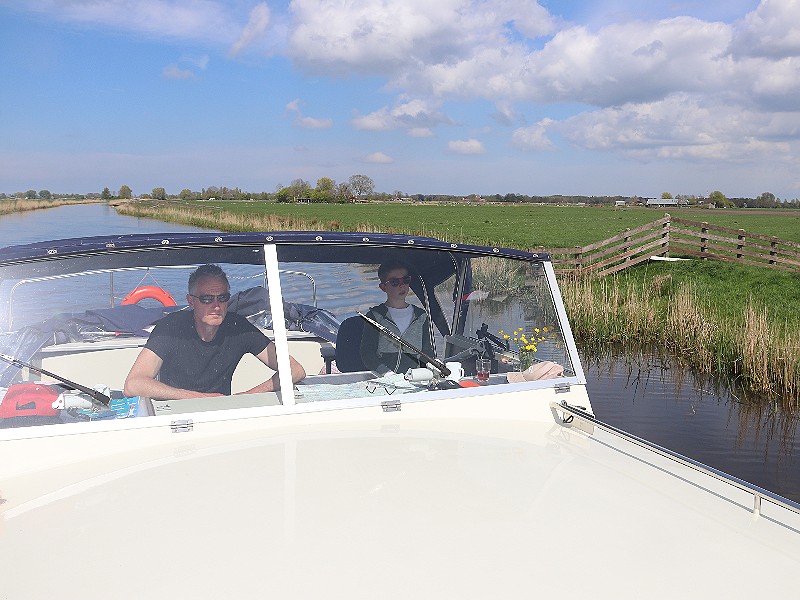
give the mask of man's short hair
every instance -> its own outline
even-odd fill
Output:
[[[198,281],[203,278],[215,278],[224,282],[230,290],[230,286],[226,275],[222,268],[215,264],[206,264],[200,266],[190,274],[188,282],[188,289],[190,294],[194,293]]]
[[[404,269],[409,274],[411,274],[411,270],[406,264],[399,261],[390,261],[380,265],[378,271],[378,277],[383,284],[385,282],[389,272],[398,269]]]

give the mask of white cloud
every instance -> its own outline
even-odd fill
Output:
[[[483,145],[479,140],[473,139],[467,140],[455,140],[448,142],[448,149],[453,153],[465,155],[476,155],[485,153],[485,149]]]
[[[570,141],[587,149],[620,151],[632,157],[648,160],[659,158],[708,159],[732,161],[757,160],[767,156],[779,156],[791,150],[786,138],[800,136],[800,112],[772,114],[728,104],[721,98],[706,98],[680,93],[656,102],[625,105],[576,115],[557,125],[558,130]]]
[[[408,135],[412,137],[419,138],[427,138],[435,136],[431,129],[424,127],[413,127],[408,130]]]
[[[387,2],[383,0],[366,0],[344,3],[334,0],[291,0],[290,9],[294,17],[294,26],[289,36],[290,55],[299,63],[316,72],[377,73],[398,72],[416,65],[435,64],[469,54],[471,48],[477,45],[502,43],[509,38],[535,37],[552,31],[554,22],[547,11],[532,0],[406,0],[402,2]]]
[[[422,100],[400,100],[391,108],[385,106],[378,110],[366,115],[355,117],[351,122],[354,128],[359,130],[378,131],[400,129],[414,130],[418,132],[442,124],[452,124],[451,120],[439,111],[438,107]]]
[[[327,129],[333,127],[333,120],[329,118],[316,118],[304,116],[300,108],[300,99],[295,99],[286,104],[286,108],[287,111],[295,113],[295,117],[294,124],[299,127],[309,129]]]
[[[185,54],[180,56],[179,63],[189,64],[199,69],[204,70],[206,69],[210,61],[210,58],[207,54],[203,55],[187,55]]]
[[[260,3],[253,8],[248,21],[237,40],[230,49],[229,56],[236,56],[246,47],[252,44],[264,36],[270,21],[270,10],[266,3]]]
[[[760,3],[758,7],[738,23],[735,28],[736,33],[732,45],[733,52],[740,55],[751,56],[761,56],[779,59],[788,56],[800,56],[800,0],[767,0]]]
[[[512,135],[512,143],[517,147],[524,150],[547,150],[553,148],[553,144],[547,135],[547,128],[555,123],[552,119],[545,119],[532,126],[516,129]]]
[[[296,125],[302,128],[311,129],[327,129],[333,127],[333,121],[329,118],[318,118],[299,116],[295,121]]]
[[[165,36],[180,39],[196,39],[226,42],[233,42],[237,37],[241,27],[238,23],[238,18],[225,2],[210,0],[99,0],[95,1],[77,0],[33,0],[27,3],[27,8],[67,21],[111,27],[121,30],[155,36]]]
[[[162,74],[165,78],[170,79],[175,79],[182,80],[191,79],[195,77],[194,73],[192,71],[181,69],[176,65],[168,65],[162,70]]]
[[[378,164],[388,164],[394,162],[392,158],[386,154],[378,151],[370,154],[364,157],[364,161],[369,163]]]

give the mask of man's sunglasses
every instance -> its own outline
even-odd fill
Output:
[[[191,294],[189,296],[196,298],[200,303],[205,304],[209,304],[213,303],[215,299],[221,303],[227,303],[231,297],[231,293],[224,293],[217,295],[204,295],[198,296]]]
[[[393,287],[397,287],[401,284],[410,285],[412,278],[410,275],[408,275],[401,278],[388,278],[383,282],[389,284]]]

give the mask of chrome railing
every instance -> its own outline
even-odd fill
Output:
[[[762,499],[800,515],[800,504],[724,472],[636,436],[600,421],[581,407],[572,406],[564,401],[560,402],[550,402],[550,407],[557,422],[565,426],[570,426],[577,418],[600,429],[653,452],[659,455],[753,495],[753,511],[754,515],[760,515]],[[565,417],[559,416],[559,412],[565,414]]]

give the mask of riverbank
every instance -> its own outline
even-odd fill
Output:
[[[783,274],[776,274],[760,293],[748,293],[741,287],[739,293],[725,294],[726,288],[739,277],[751,276],[754,269],[708,263],[695,265],[693,271],[706,270],[697,279],[679,270],[671,273],[661,265],[634,269],[622,275],[599,280],[567,279],[561,282],[562,293],[576,338],[583,347],[598,351],[612,343],[634,353],[644,347],[656,347],[666,350],[681,364],[699,373],[724,377],[744,392],[743,403],[756,402],[765,398],[793,413],[800,407],[800,336],[795,319],[787,316],[798,310],[795,298],[780,306],[764,300],[788,283],[797,286],[799,277],[793,282]],[[720,277],[717,286],[707,280],[710,276]]]
[[[581,343],[596,347],[609,344],[652,345],[671,351],[682,363],[702,373],[712,373],[734,380],[752,392],[752,398],[766,397],[789,409],[800,409],[800,332],[795,315],[800,314],[800,297],[786,291],[800,289],[800,274],[711,261],[643,264],[611,279],[562,280],[561,285],[573,329]],[[437,237],[447,241],[529,248],[535,238],[537,246],[569,247],[590,243],[662,215],[651,210],[621,211],[546,206],[542,207],[482,205],[466,207],[417,207],[406,205],[325,206],[326,220],[304,206],[288,205],[280,206],[236,203],[236,212],[220,207],[132,203],[118,208],[119,213],[229,231],[331,230],[382,231]],[[800,241],[800,228],[793,222],[800,216],[774,215],[768,211],[729,213],[696,210],[692,218]],[[382,227],[386,222],[395,223],[396,227]],[[334,210],[338,220],[329,219]]]
[[[60,199],[50,200],[30,200],[26,199],[22,200],[14,199],[12,200],[0,200],[0,215],[50,208],[68,205],[72,205],[96,203],[104,203],[104,200],[64,200]]]

